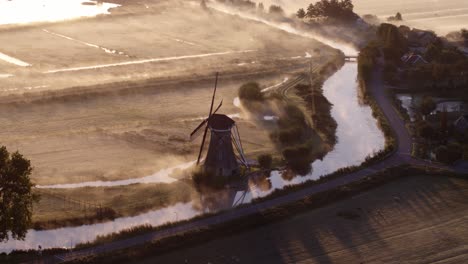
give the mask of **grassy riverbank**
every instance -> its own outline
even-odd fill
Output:
[[[275,157],[275,166],[286,166],[294,172],[301,175],[305,175],[311,170],[310,164],[317,159],[322,158],[333,149],[336,142],[336,132],[337,124],[331,115],[332,105],[323,94],[323,82],[336,72],[344,63],[344,55],[340,52],[331,57],[327,57],[326,63],[316,64],[314,68],[301,72],[277,86],[261,92],[257,83],[249,83],[241,87],[239,96],[241,100],[243,109],[256,123],[267,131],[276,148],[275,153],[265,153]],[[265,120],[264,116],[269,116],[274,120]],[[322,61],[326,58],[322,57],[316,60]]]
[[[191,182],[185,181],[180,181],[170,184],[135,184],[127,186],[123,186],[100,188],[90,187],[71,189],[36,189],[35,193],[41,196],[39,203],[35,204],[34,209],[33,228],[37,230],[50,229],[72,226],[77,226],[109,221],[119,217],[125,217],[138,215],[151,210],[155,210],[173,205],[182,202],[188,202],[195,198],[199,195],[196,191]]]

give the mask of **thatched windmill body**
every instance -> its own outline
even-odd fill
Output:
[[[212,175],[226,177],[234,176],[240,174],[240,166],[243,165],[248,167],[243,150],[238,130],[235,121],[226,115],[217,113],[222,105],[222,100],[217,108],[213,111],[213,108],[216,94],[218,79],[218,74],[216,74],[215,86],[208,117],[202,121],[200,125],[191,133],[191,140],[193,140],[204,130],[204,132],[201,144],[197,161],[197,165],[200,163],[208,131],[210,131],[210,141],[207,154],[203,166],[204,171]]]

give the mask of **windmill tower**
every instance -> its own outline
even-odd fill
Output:
[[[210,131],[210,141],[207,154],[203,166],[205,172],[215,176],[228,177],[238,175],[240,172],[240,164],[248,167],[243,150],[238,130],[235,121],[226,115],[217,113],[222,105],[222,100],[217,108],[213,111],[213,108],[216,94],[218,79],[218,72],[216,76],[215,86],[208,117],[192,132],[190,136],[192,141],[196,138],[204,128],[204,132],[197,161],[197,166],[200,162],[208,131]]]

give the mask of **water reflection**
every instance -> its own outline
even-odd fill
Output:
[[[372,111],[370,107],[359,103],[358,94],[358,87],[355,79],[357,75],[357,65],[354,63],[347,64],[324,83],[323,89],[325,97],[333,104],[332,111],[332,115],[338,124],[337,129],[337,143],[334,149],[321,160],[316,160],[312,165],[312,172],[303,177],[297,176],[293,173],[288,171],[281,172],[277,171],[272,172],[270,179],[272,184],[272,188],[268,190],[252,185],[253,193],[253,197],[262,197],[267,195],[277,189],[281,189],[288,185],[292,185],[299,184],[312,179],[317,179],[321,176],[329,174],[341,168],[361,164],[367,156],[383,149],[385,145],[385,140],[382,132],[378,127],[377,122],[372,115]]]
[[[77,244],[95,240],[99,236],[121,231],[129,228],[147,224],[147,225],[158,226],[171,222],[189,219],[201,214],[201,211],[196,209],[195,203],[180,203],[173,206],[132,217],[124,217],[116,219],[111,222],[73,227],[42,231],[30,230],[27,235],[25,241],[9,240],[8,242],[0,244],[0,252],[10,252],[13,250],[18,250],[37,249],[40,244],[42,248],[70,248],[76,246]]]

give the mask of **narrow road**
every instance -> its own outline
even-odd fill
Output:
[[[203,229],[216,224],[225,222],[254,214],[262,211],[266,209],[275,207],[298,201],[304,197],[335,188],[359,180],[384,169],[404,164],[411,164],[450,169],[442,165],[437,165],[421,160],[415,159],[411,157],[412,140],[406,128],[405,123],[400,117],[385,94],[380,71],[376,71],[373,80],[370,84],[371,92],[387,118],[396,135],[398,147],[396,151],[380,162],[360,170],[329,181],[319,185],[310,186],[293,193],[261,202],[256,204],[252,204],[245,207],[231,210],[221,214],[189,222],[172,227],[126,239],[121,240],[98,246],[69,253],[56,255],[51,259],[46,260],[46,263],[59,263],[83,257],[110,252],[131,247],[158,240],[178,234],[193,230]],[[282,89],[287,89],[291,85],[286,84],[287,87]]]

